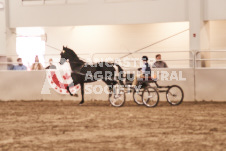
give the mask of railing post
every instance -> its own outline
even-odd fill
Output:
[[[194,63],[193,68],[193,72],[194,76],[193,74],[194,82],[194,101],[197,101],[196,96],[197,98],[196,93],[196,70],[197,58],[197,54],[200,53],[199,51],[195,50],[192,51],[193,55],[194,62],[193,65]]]
[[[193,80],[194,87],[193,89],[194,95],[194,101],[196,101],[196,51],[194,50],[192,50],[191,53],[193,56],[192,55],[193,59],[193,78],[194,82]]]

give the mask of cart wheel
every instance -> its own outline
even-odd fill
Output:
[[[146,87],[143,92],[142,95],[142,99],[144,104],[148,107],[153,107],[157,106],[157,105],[159,101],[159,94],[156,89],[157,88],[150,87]]]
[[[114,85],[112,90],[109,94],[109,100],[112,106],[116,107],[120,107],[124,105],[125,101],[125,94],[123,85],[115,84],[117,85]]]
[[[143,105],[142,96],[142,91],[143,89],[138,88],[134,88],[133,95],[134,102],[138,104],[139,105]]]
[[[182,103],[184,96],[184,94],[182,88],[176,85],[172,85],[174,86],[170,86],[166,93],[166,97],[168,102],[170,103],[168,104],[174,105],[178,105]]]

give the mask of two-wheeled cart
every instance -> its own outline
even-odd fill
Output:
[[[174,105],[178,105],[182,103],[183,101],[184,95],[183,91],[181,87],[177,85],[161,86],[157,83],[157,80],[150,77],[140,78],[138,80],[138,85],[134,87],[133,88],[132,83],[134,78],[134,74],[126,74],[125,79],[124,85],[123,85],[118,82],[118,84],[114,85],[113,90],[109,95],[109,100],[112,105],[118,107],[123,106],[125,102],[126,98],[126,93],[132,93],[134,102],[138,104],[139,105],[143,105],[143,104],[148,107],[156,107],[159,101],[159,93],[166,93],[166,98],[169,104]],[[151,82],[155,84],[155,86],[151,86]]]

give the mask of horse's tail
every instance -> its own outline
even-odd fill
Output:
[[[124,81],[123,83],[124,79],[123,76],[124,72],[122,68],[119,64],[115,63],[114,62],[114,66],[116,71],[115,72],[115,76],[117,77],[117,81],[118,79],[120,83],[122,85],[124,85]],[[115,66],[116,66],[116,67],[115,68]]]

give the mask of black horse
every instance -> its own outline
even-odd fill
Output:
[[[123,74],[123,70],[118,64],[105,62],[101,62],[93,64],[92,65],[88,64],[79,58],[73,50],[69,48],[63,46],[63,49],[61,53],[61,58],[60,63],[61,65],[65,63],[67,59],[68,60],[70,64],[71,68],[71,76],[73,80],[73,82],[67,86],[67,89],[71,96],[74,95],[70,92],[69,88],[75,85],[80,84],[81,88],[81,91],[82,99],[80,103],[81,104],[85,103],[84,102],[84,83],[93,82],[101,79],[102,80],[109,86],[109,90],[111,91],[114,85],[118,83],[122,85],[123,85],[123,81],[122,78]]]

